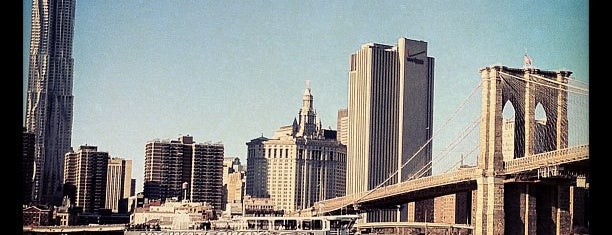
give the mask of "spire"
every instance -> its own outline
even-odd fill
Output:
[[[322,124],[320,119],[317,115],[316,120],[316,133],[321,134],[322,134]]]
[[[297,136],[311,136],[316,133],[316,113],[313,107],[313,97],[311,93],[310,80],[306,80],[306,87],[302,99],[302,107],[299,113],[299,122],[298,120],[299,126]]]
[[[294,118],[292,125],[292,135],[296,135],[294,134],[297,133],[299,129],[299,125],[296,118]]]
[[[313,98],[311,92],[310,84],[310,80],[306,80],[306,88],[304,92],[303,99],[303,105],[302,109],[306,108],[311,109],[312,109],[312,102]]]

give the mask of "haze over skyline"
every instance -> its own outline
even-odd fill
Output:
[[[428,56],[435,57],[434,88],[434,131],[480,82],[479,68],[495,64],[521,68],[525,52],[532,58],[536,67],[546,70],[571,70],[574,78],[589,83],[589,14],[588,1],[517,1],[503,2],[481,1],[346,1],[324,2],[280,1],[276,2],[206,1],[77,1],[73,47],[74,67],[74,117],[71,146],[93,145],[115,157],[133,159],[133,178],[137,179],[137,192],[142,191],[145,143],[155,139],[175,139],[181,135],[192,135],[196,142],[223,142],[226,157],[236,156],[246,165],[246,142],[263,135],[270,138],[280,126],[289,125],[298,114],[306,80],[310,80],[315,107],[324,127],[336,129],[337,110],[347,106],[348,66],[349,56],[363,44],[371,42],[394,45],[400,37],[428,42]],[[23,1],[23,108],[25,112],[32,1]]]

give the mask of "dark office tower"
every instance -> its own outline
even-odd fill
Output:
[[[32,179],[33,174],[34,160],[34,154],[35,134],[27,132],[24,126],[22,136],[22,161],[23,181],[24,197],[23,203],[28,205],[31,201]]]
[[[26,124],[27,131],[35,134],[34,178],[32,188],[32,199],[34,203],[60,205],[62,197],[62,188],[64,155],[70,150],[73,115],[73,97],[72,93],[73,79],[73,70],[72,45],[74,30],[75,0],[33,0],[28,82],[27,97]]]
[[[131,179],[130,196],[134,196],[136,195],[135,191],[136,193],[136,179]]]
[[[214,206],[215,209],[220,210],[222,198],[222,186],[224,147],[222,143],[195,143],[192,136],[182,136],[175,140],[156,140],[148,142],[145,147],[144,196],[149,199],[157,199],[164,200],[175,197],[179,199],[188,199],[194,202],[206,202]],[[187,183],[187,198],[184,198],[183,183]]]
[[[400,38],[395,46],[370,43],[362,45],[360,50],[350,56],[349,65],[347,171],[347,195],[364,192],[375,188],[380,185],[390,185],[431,174],[431,169],[424,168],[431,160],[431,143],[427,144],[432,135],[434,58],[427,56],[427,42]],[[405,205],[397,209],[384,209],[367,213],[366,218],[368,222],[386,222],[407,221],[409,206]],[[417,221],[424,218],[418,213],[427,214],[427,209],[417,203],[414,217]],[[421,146],[425,146],[420,152]]]
[[[82,207],[84,212],[94,212],[99,209],[105,207],[108,165],[109,161],[109,156],[108,152],[99,152],[96,146],[81,145],[76,153],[71,150],[66,154],[64,159],[65,163],[64,176],[64,182],[66,189],[71,188],[67,194],[76,204],[76,206]]]

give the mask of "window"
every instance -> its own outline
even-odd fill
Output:
[[[311,221],[307,220],[303,221],[302,222],[302,230],[310,230],[311,228]]]
[[[322,230],[323,228],[323,224],[321,220],[313,220],[312,223],[312,230]]]

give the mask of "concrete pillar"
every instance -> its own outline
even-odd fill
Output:
[[[505,222],[505,234],[537,234],[537,217],[535,189],[537,185],[526,183],[509,183],[504,186],[504,199],[505,205],[504,204]]]
[[[505,233],[504,196],[504,185],[502,177],[482,177],[477,180],[479,194],[477,201],[477,207],[482,209],[477,210],[476,221],[474,228],[474,234],[479,235],[501,235]]]
[[[408,222],[415,222],[415,202],[411,202],[407,204],[407,210]]]
[[[504,185],[504,202],[505,224],[505,234],[522,234],[524,229],[524,223],[523,217],[524,213],[521,213],[521,209],[523,208],[524,204],[524,199],[523,195],[525,186],[519,183],[508,183]]]
[[[563,235],[570,234],[571,230],[571,226],[570,203],[570,186],[568,185],[562,184],[557,186],[556,215],[555,219],[556,227],[556,235]]]
[[[556,190],[552,190],[554,186],[540,184],[537,188],[537,195],[536,193],[537,201],[536,205],[537,211],[537,222],[538,226],[536,230],[538,235],[544,235],[555,234],[554,228],[555,212],[556,211],[554,208],[556,197]]]
[[[523,199],[521,205],[521,209],[524,225],[524,234],[536,234],[537,230],[537,213],[536,204],[537,200],[535,194],[536,194],[535,185],[529,184],[525,184],[524,188],[525,190],[521,196]]]
[[[588,196],[586,188],[582,187],[570,186],[570,214],[572,218],[572,222],[571,229],[572,227],[572,232],[577,231],[584,230],[588,229],[587,216],[587,209],[588,211],[587,204]]]
[[[482,84],[482,110],[480,134],[480,153],[478,161],[478,167],[483,170],[482,177],[477,179],[477,210],[474,228],[475,235],[493,235],[504,234],[505,225],[504,214],[504,185],[502,177],[496,175],[503,170],[502,139],[502,87],[500,78],[498,72],[502,67],[497,66],[495,67],[488,67],[481,70]]]
[[[588,222],[589,206],[588,202],[589,198],[588,193],[588,188],[581,187],[575,186],[570,186],[570,214],[572,218],[572,232],[577,231],[581,231],[588,230],[589,226]]]
[[[473,190],[471,196],[471,213],[469,225],[475,225],[476,217],[477,213],[479,212],[479,208],[477,206],[477,201],[478,197],[477,196],[478,190]]]
[[[536,85],[530,75],[532,71],[529,69],[525,69],[524,78],[526,80],[525,84],[524,99],[524,152],[523,158],[534,154],[535,150],[535,112],[536,104],[535,106]]]
[[[556,126],[556,145],[557,149],[562,149],[568,147],[568,129],[567,106],[567,88],[566,84],[568,83],[568,76],[570,76],[571,72],[561,71],[557,73],[556,81],[562,84],[557,85],[558,88],[557,93],[557,106],[556,113],[557,111]]]

